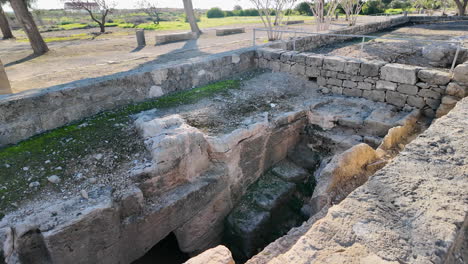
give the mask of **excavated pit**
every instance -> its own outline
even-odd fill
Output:
[[[194,103],[165,109],[154,109],[133,116],[136,129],[148,152],[142,155],[151,159],[129,170],[125,187],[112,189],[104,184],[88,187],[85,197],[71,194],[72,199],[48,202],[39,206],[33,202],[5,216],[0,223],[3,236],[22,235],[27,238],[29,233],[22,234],[17,226],[26,225],[25,230],[37,230],[49,253],[42,258],[58,263],[66,263],[79,257],[78,263],[131,263],[146,263],[164,258],[164,254],[152,249],[166,237],[177,239],[178,247],[161,251],[183,252],[192,255],[223,242],[229,247],[238,261],[245,261],[270,243],[330,205],[339,202],[397,154],[412,137],[427,126],[417,110],[407,112],[390,105],[364,99],[333,95],[323,95],[315,82],[285,73],[264,72],[242,77],[241,87],[227,90]],[[26,258],[32,256],[30,252],[15,251],[9,258]],[[177,263],[185,259],[181,254],[180,258],[171,259],[168,263]],[[343,165],[351,160],[353,165],[343,171]],[[392,130],[397,129],[397,134],[388,132]],[[91,252],[102,252],[98,256]],[[36,223],[32,228],[28,223]]]

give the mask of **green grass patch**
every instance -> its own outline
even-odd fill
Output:
[[[47,182],[47,176],[56,175],[62,178],[62,183],[67,179],[71,179],[76,172],[74,168],[79,167],[87,168],[86,157],[99,153],[112,153],[115,166],[132,160],[134,154],[144,152],[144,147],[140,141],[134,142],[139,137],[133,127],[133,121],[130,115],[156,108],[168,108],[180,105],[194,103],[203,98],[222,93],[230,89],[240,88],[240,80],[225,80],[197,88],[167,95],[160,98],[126,106],[113,111],[106,111],[76,123],[59,128],[31,138],[15,145],[0,149],[0,216],[7,210],[12,208],[12,204],[32,196],[45,186],[52,188],[58,188]],[[98,164],[94,172],[97,175],[111,171],[116,168]],[[30,188],[29,184],[36,181],[40,183],[39,189]]]
[[[44,38],[44,41],[47,43],[53,42],[70,41],[76,40],[91,39],[93,38],[93,36],[86,33],[82,33],[80,34],[73,34],[69,36],[59,37],[54,37]],[[17,39],[18,42],[29,42],[29,39],[25,38],[20,38],[22,39]]]
[[[68,24],[58,25],[58,27],[64,30],[82,29],[90,27],[90,25],[89,24],[79,23],[72,23]]]

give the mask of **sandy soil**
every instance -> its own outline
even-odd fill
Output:
[[[29,43],[19,42],[12,40],[0,40],[0,58],[5,66],[14,92],[18,92],[32,89],[43,88],[89,78],[93,78],[131,70],[145,65],[165,63],[176,60],[208,55],[252,46],[252,29],[263,26],[259,24],[246,24],[244,25],[232,25],[218,28],[246,27],[246,33],[220,37],[215,36],[215,28],[203,29],[204,33],[198,40],[155,46],[155,35],[176,32],[174,31],[146,31],[147,46],[141,49],[137,48],[133,29],[109,28],[108,31],[113,33],[100,36],[92,40],[79,40],[49,43],[50,52],[45,55],[38,57],[31,56],[31,50]],[[43,37],[55,37],[94,32],[98,29],[75,30],[52,32],[43,33]],[[314,31],[316,26],[309,24],[299,24],[288,27],[295,30]],[[335,29],[346,26],[345,21],[335,21],[331,29]],[[257,44],[263,44],[266,39],[265,34],[257,33]],[[358,23],[374,21],[383,18],[372,18],[362,17]]]
[[[409,26],[401,27],[391,30],[374,34],[372,35],[382,37],[409,39],[416,40],[416,42],[410,42],[402,40],[393,40],[379,39],[371,40],[365,43],[361,52],[361,43],[362,39],[357,39],[323,47],[311,50],[311,52],[325,54],[329,54],[341,56],[360,58],[383,60],[389,62],[424,66],[426,67],[432,64],[437,67],[447,67],[450,65],[436,65],[422,55],[422,47],[435,44],[428,40],[450,40],[459,39],[464,37],[464,46],[468,49],[468,21],[462,21],[460,22],[432,23],[433,24],[417,24]]]

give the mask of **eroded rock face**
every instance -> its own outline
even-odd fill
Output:
[[[265,254],[260,254],[247,263],[399,263],[466,263],[465,255],[462,251],[468,212],[465,202],[468,197],[467,164],[467,150],[468,100],[464,99],[447,115],[435,121],[433,125],[417,138],[406,146],[404,151],[389,164],[370,178],[368,182],[354,191],[339,204],[330,208],[326,217],[315,223],[307,223],[294,231],[300,234],[291,233],[282,242],[284,247],[276,243],[269,246]]]
[[[207,250],[199,255],[188,260],[185,264],[233,264],[235,263],[233,259],[230,251],[224,246],[221,245],[214,248]]]

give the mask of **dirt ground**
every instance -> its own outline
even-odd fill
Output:
[[[143,48],[137,48],[134,29],[112,28],[107,30],[113,33],[102,35],[92,40],[78,40],[59,42],[52,42],[48,44],[51,51],[45,55],[38,57],[31,56],[31,49],[28,42],[18,42],[14,40],[0,40],[0,58],[4,64],[14,92],[19,92],[32,89],[43,88],[89,78],[93,78],[131,70],[145,65],[165,63],[176,60],[208,55],[252,46],[252,29],[262,27],[262,24],[246,24],[244,25],[234,25],[218,28],[246,27],[246,33],[220,37],[215,36],[215,28],[203,29],[204,33],[199,39],[185,42],[181,42],[155,46],[155,35],[160,34],[171,33],[176,31],[146,31],[147,46]],[[76,30],[49,32],[43,34],[44,38],[69,36],[71,35],[95,32],[98,29],[82,29]],[[316,27],[312,24],[299,24],[288,26],[292,29],[308,31],[314,31]],[[373,17],[361,17],[358,23],[363,23],[385,19]],[[334,29],[346,26],[346,21],[335,21],[330,29]],[[258,33],[256,44],[264,44],[266,39],[265,34]]]
[[[468,48],[468,21],[462,21],[458,22],[433,23],[429,24],[416,24],[397,28],[387,31],[370,35],[381,37],[420,40],[411,42],[402,40],[396,40],[382,39],[368,40],[366,41],[361,52],[361,45],[362,39],[356,39],[311,50],[311,52],[317,53],[359,58],[383,60],[389,62],[415,65],[427,67],[431,65],[440,68],[446,68],[451,66],[456,49],[456,44],[452,45],[447,59],[439,63],[437,63],[423,55],[423,47],[442,45],[448,45],[443,43],[431,41],[429,40],[440,40],[444,41],[462,40],[465,48]],[[458,60],[464,60],[461,53]]]

